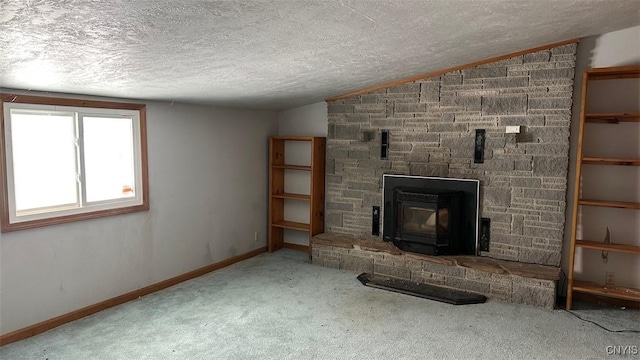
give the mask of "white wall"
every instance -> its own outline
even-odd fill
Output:
[[[327,106],[325,101],[308,105],[286,110],[279,113],[278,117],[279,125],[279,135],[323,136],[327,136]],[[295,143],[287,142],[285,146],[285,161],[290,164],[310,165],[310,148],[308,143]],[[308,173],[297,171],[286,171],[285,192],[300,193],[308,194],[310,181]],[[309,222],[309,215],[308,202],[292,201],[285,202],[285,219],[293,221]],[[303,232],[285,229],[284,234],[284,241],[288,243],[308,245],[308,234]]]
[[[582,39],[578,45],[571,131],[571,142],[567,218],[563,251],[562,268],[568,273],[571,236],[571,226],[578,130],[581,103],[582,81],[582,74],[585,68],[633,65],[640,65],[640,25],[627,29]],[[595,166],[583,166],[583,197],[628,201],[640,201],[640,169],[633,167]],[[602,241],[605,237],[606,227],[610,228],[613,242],[617,242],[640,245],[640,213],[636,210],[581,207],[580,217],[584,218],[583,225],[578,228],[579,235],[590,240]],[[577,249],[575,262],[576,278],[603,283],[606,271],[615,272],[616,284],[635,287],[640,287],[640,260],[638,256],[610,252],[608,263],[603,263],[600,251]],[[631,157],[640,157],[640,123],[631,124],[609,125],[589,124],[584,137],[585,154],[592,156]],[[638,111],[640,107],[639,93],[640,83],[636,80],[617,81],[613,87],[611,83],[593,84],[588,91],[588,111],[596,112],[615,111]],[[603,98],[610,99],[602,102]]]
[[[150,211],[1,234],[0,239],[0,332],[4,334],[137,289],[261,247],[266,246],[268,171],[268,137],[278,133],[277,112],[236,110],[179,104],[146,102],[150,191]],[[255,230],[263,234],[258,242],[253,241]]]

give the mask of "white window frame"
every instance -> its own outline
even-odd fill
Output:
[[[2,232],[12,231],[94,218],[148,210],[149,206],[148,195],[148,173],[146,143],[146,110],[144,104],[121,103],[5,94],[0,94],[2,108],[0,123],[2,133],[0,137],[2,191],[3,195],[1,218]],[[77,178],[78,203],[53,207],[44,211],[40,209],[18,212],[16,210],[11,137],[11,110],[63,112],[74,115],[78,150],[77,166],[82,167],[84,150],[81,137],[83,118],[94,116],[132,119],[134,167],[134,197],[91,202],[86,201],[85,174],[81,169],[77,169]]]

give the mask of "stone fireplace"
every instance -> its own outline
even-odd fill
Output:
[[[469,179],[480,180],[479,216],[491,219],[491,242],[489,251],[479,254],[491,258],[556,266],[560,264],[565,214],[569,151],[569,137],[576,47],[574,43],[424,79],[328,103],[327,177],[325,232],[371,237],[372,206],[381,206],[383,174],[389,174]],[[474,163],[474,137],[476,129],[485,129],[484,163]],[[388,130],[388,157],[381,160],[380,141],[382,130]],[[521,126],[520,134],[505,134],[506,126]]]
[[[313,246],[314,262],[329,266],[356,269],[368,268],[371,257],[371,268],[396,276],[476,291],[505,300],[528,303],[525,299],[541,292],[545,294],[544,304],[552,303],[549,287],[554,292],[560,263],[565,215],[569,151],[569,140],[576,43],[521,55],[359,95],[328,102],[328,122],[325,232],[339,237],[341,246],[331,247],[326,236]],[[372,211],[383,206],[383,176],[387,174],[428,177],[470,179],[479,181],[478,216],[491,220],[489,251],[477,251],[479,261],[501,269],[499,273],[511,266],[551,266],[555,275],[542,278],[533,276],[511,278],[498,283],[496,273],[478,273],[478,269],[461,266],[457,260],[451,260],[453,268],[441,268],[433,273],[432,258],[421,258],[418,268],[391,269],[398,263],[406,265],[413,262],[397,254],[385,256],[379,252],[390,251],[380,235],[372,235]],[[477,161],[476,135],[483,132],[482,161]],[[358,259],[350,258],[365,247],[373,252]],[[508,126],[519,126],[520,133],[505,133]],[[386,141],[381,144],[383,133]]]

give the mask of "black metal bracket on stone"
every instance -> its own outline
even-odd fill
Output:
[[[389,143],[389,130],[381,130],[381,159],[384,160],[388,159]]]
[[[373,206],[372,211],[372,235],[377,236],[381,235],[380,234],[380,206]]]
[[[484,163],[484,155],[485,137],[485,133],[486,133],[485,129],[476,129],[475,139],[474,144],[474,163]]]
[[[482,217],[480,223],[479,248],[479,251],[486,252],[490,251],[490,226],[491,220],[488,218]]]
[[[363,285],[423,298],[447,303],[455,305],[461,305],[483,303],[487,300],[486,296],[469,292],[434,285],[417,283],[414,281],[405,280],[376,274],[362,273],[357,278]]]

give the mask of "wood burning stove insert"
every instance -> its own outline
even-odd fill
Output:
[[[434,255],[476,254],[477,224],[477,192],[479,184],[478,180],[467,180],[439,178],[396,176],[384,175],[384,199],[383,240],[391,241],[399,248],[406,251]]]
[[[394,241],[398,247],[402,249],[407,246],[407,242],[425,245],[433,255],[457,253],[460,233],[460,227],[456,226],[460,221],[461,193],[443,190],[435,190],[421,193],[419,189],[412,189],[396,188],[394,192],[395,198],[395,220],[392,224],[395,228],[395,234]]]

